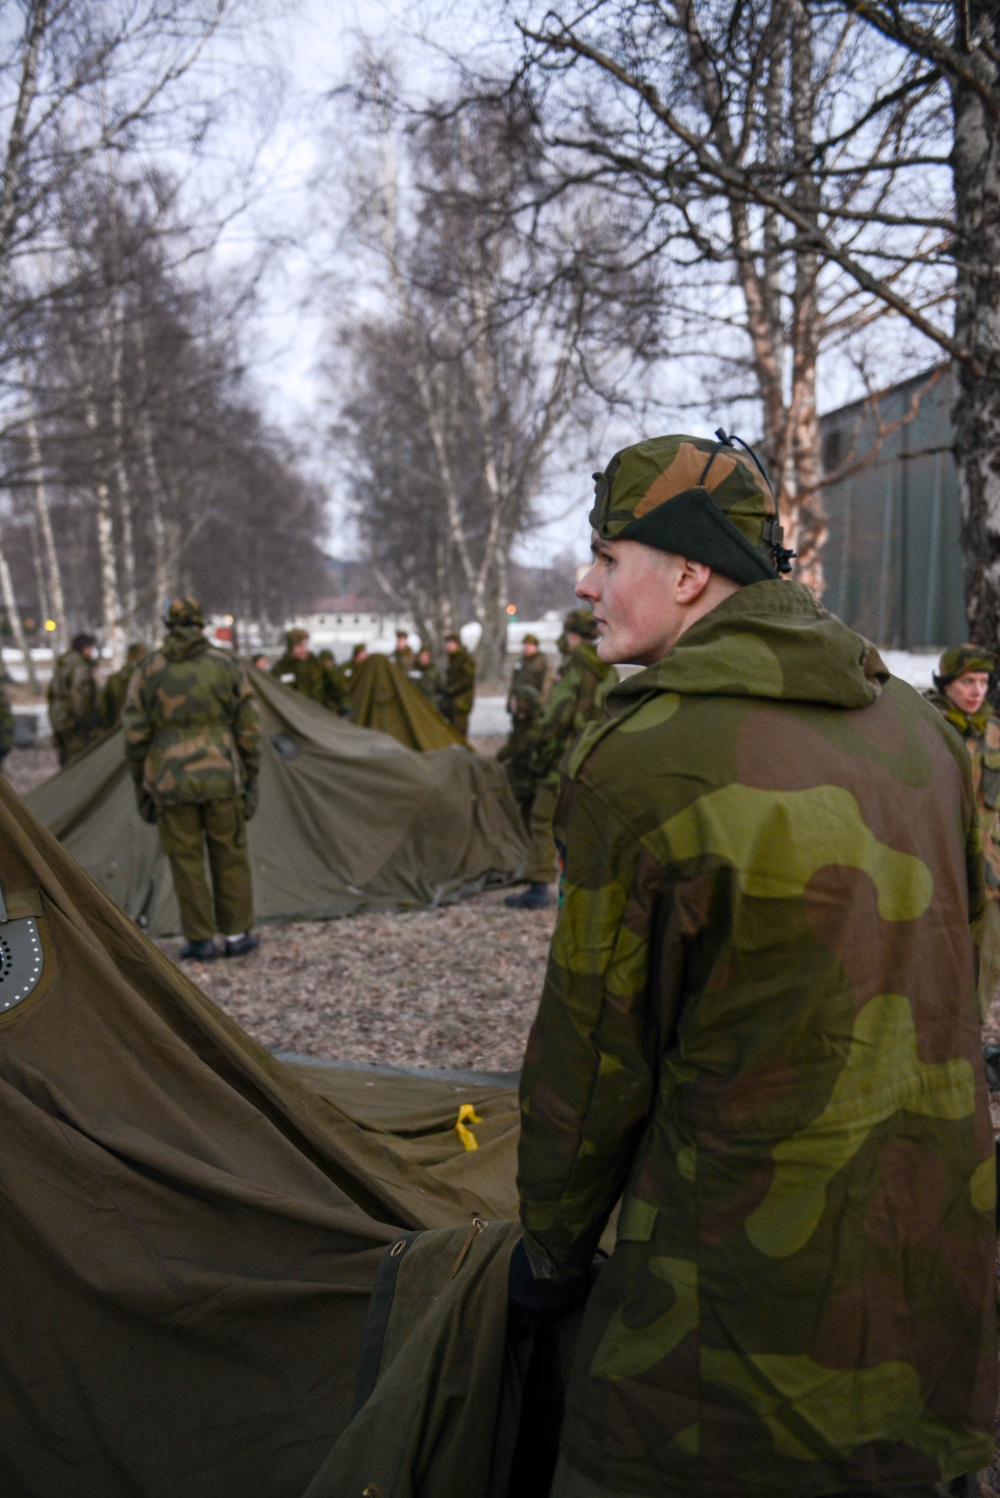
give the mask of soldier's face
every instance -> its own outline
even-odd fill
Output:
[[[291,654],[294,659],[305,659],[309,652],[309,642],[300,640],[292,647]]]
[[[628,540],[608,542],[595,535],[592,539],[593,562],[576,587],[576,595],[590,603],[599,629],[598,654],[604,662],[649,665],[665,657],[684,630],[719,600],[698,608],[714,576],[707,566]]]
[[[989,673],[981,671],[973,671],[965,673],[948,684],[944,689],[946,694],[962,712],[971,715],[977,712],[982,706],[986,696],[989,680]]]
[[[539,647],[532,642],[525,642],[523,649],[524,656],[529,659],[535,656],[538,652]]]

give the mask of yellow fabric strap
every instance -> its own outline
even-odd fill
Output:
[[[467,1151],[475,1150],[479,1147],[477,1141],[468,1125],[481,1123],[482,1119],[475,1111],[474,1106],[470,1104],[462,1104],[455,1125],[455,1129],[464,1146]]]

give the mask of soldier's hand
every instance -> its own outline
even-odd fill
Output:
[[[251,820],[257,810],[259,799],[258,781],[255,779],[245,784],[242,795],[244,815],[246,821]]]
[[[142,820],[150,824],[156,824],[158,817],[158,808],[154,799],[141,785],[137,790],[137,809]]]

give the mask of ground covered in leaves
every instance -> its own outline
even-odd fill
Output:
[[[454,906],[402,914],[365,914],[339,921],[281,923],[262,927],[260,949],[245,958],[189,966],[194,980],[247,1031],[271,1049],[352,1062],[516,1072],[539,997],[554,912],[511,911],[504,904],[505,891],[487,893]],[[181,942],[167,939],[160,944],[175,959]]]

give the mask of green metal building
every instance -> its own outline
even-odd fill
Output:
[[[967,638],[960,532],[958,480],[954,457],[951,412],[957,395],[951,367],[939,366],[879,394],[822,416],[820,424],[824,472],[844,475],[823,491],[830,527],[824,558],[826,582],[823,604],[878,645],[902,649],[941,647]]]

